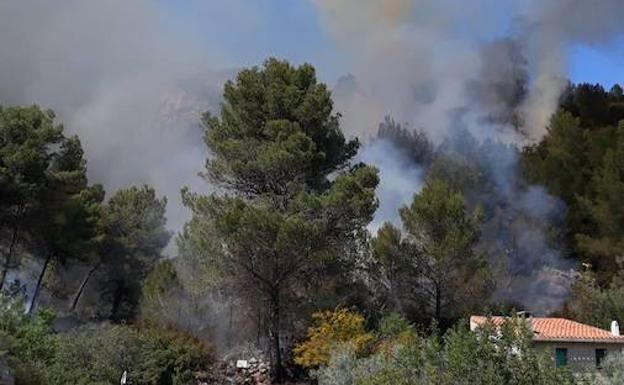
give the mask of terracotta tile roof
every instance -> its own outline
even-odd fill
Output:
[[[594,342],[609,343],[619,343],[624,344],[624,336],[615,336],[609,331],[567,319],[561,318],[535,317],[531,317],[526,319],[529,323],[534,333],[533,341],[538,341]],[[489,318],[495,326],[500,326],[510,318],[497,316],[493,317],[475,316],[471,316],[470,321],[471,327],[485,324]]]

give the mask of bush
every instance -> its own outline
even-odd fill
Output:
[[[164,329],[146,325],[139,329],[123,325],[102,325],[83,328],[73,332],[58,336],[58,348],[53,364],[49,369],[49,379],[51,384],[106,384],[117,383],[124,371],[128,371],[129,378],[135,385],[181,385],[194,383],[194,374],[212,362],[210,351],[201,343],[188,335],[172,329]]]
[[[375,337],[365,329],[365,321],[363,316],[357,313],[344,309],[339,309],[335,311],[316,312],[313,316],[313,321],[314,325],[308,329],[308,339],[304,342],[296,346],[294,350],[295,356],[295,362],[303,367],[308,368],[316,367],[328,363],[330,358],[331,350],[340,345],[349,345],[355,354],[360,354],[370,347]]]
[[[23,301],[0,294],[0,357],[4,360],[15,376],[17,383],[27,385],[43,384],[46,377],[46,367],[53,358],[56,345],[51,326],[54,319],[54,312],[45,309],[32,316],[26,315]]]
[[[574,377],[566,370],[555,368],[549,358],[531,347],[531,332],[520,320],[510,321],[499,330],[488,326],[472,333],[465,325],[459,325],[449,330],[443,337],[439,337],[435,332],[427,336],[411,333],[409,338],[395,339],[405,327],[404,323],[395,316],[380,324],[380,336],[390,336],[390,348],[379,350],[367,357],[359,357],[347,348],[334,350],[326,364],[314,372],[320,385],[507,385],[553,385],[557,384],[570,385],[577,383]]]
[[[592,384],[601,385],[617,385],[624,384],[624,352],[616,352],[608,354],[603,363],[602,369],[593,379]]]

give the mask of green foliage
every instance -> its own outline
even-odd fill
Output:
[[[147,276],[143,284],[140,305],[140,313],[141,319],[162,325],[167,325],[174,324],[173,313],[175,313],[175,301],[181,299],[182,293],[182,287],[172,260],[163,260],[157,264]]]
[[[50,332],[55,313],[49,310],[43,310],[34,315],[27,315],[22,301],[0,294],[0,356],[12,370],[18,382],[29,385],[43,384],[46,377],[46,367],[53,360],[56,346],[56,341]]]
[[[13,372],[18,384],[36,385],[75,384],[112,384],[118,382],[124,370],[128,371],[132,383],[148,385],[194,385],[195,372],[209,369],[213,361],[211,350],[195,338],[176,330],[148,324],[136,326],[102,324],[87,326],[62,334],[54,334],[51,327],[54,319],[54,313],[48,310],[42,310],[31,316],[24,314],[24,305],[20,302],[0,295],[0,359],[6,362]]]
[[[622,198],[624,194],[624,121],[618,128],[617,135],[615,139],[615,148],[607,149],[603,158],[602,165],[595,170],[591,181],[589,185],[590,195],[578,198],[592,226],[589,231],[576,235],[580,251],[587,255],[598,270],[605,272],[623,262],[617,259],[621,256],[621,251],[624,246],[623,236],[624,232],[624,208],[622,204]]]
[[[525,155],[526,169],[529,174],[529,179],[538,182],[544,182],[551,194],[561,197],[567,202],[572,203],[576,194],[583,195],[590,176],[588,169],[590,165],[587,158],[588,149],[587,132],[580,126],[580,120],[568,112],[560,112],[552,117],[548,132],[544,139],[536,146],[525,148]]]
[[[210,352],[202,343],[187,335],[171,330],[145,326],[139,329],[122,325],[104,325],[87,327],[58,336],[58,347],[52,363],[47,372],[49,384],[106,384],[117,383],[124,371],[128,371],[129,380],[135,384],[156,385],[182,385],[194,383],[194,373],[211,363]]]
[[[583,261],[590,262],[597,275],[600,286],[610,285],[619,263],[618,258],[622,245],[621,240],[624,233],[624,217],[621,201],[624,190],[624,167],[621,160],[624,154],[623,125],[619,121],[624,118],[624,107],[621,94],[621,87],[616,84],[608,94],[600,85],[581,84],[570,87],[563,96],[561,110],[553,116],[546,136],[537,145],[526,148],[523,153],[524,172],[531,182],[543,184],[551,194],[561,197],[568,205],[567,225],[566,232],[571,251]]]
[[[471,216],[467,212],[462,194],[454,190],[441,180],[432,179],[414,199],[411,205],[399,209],[405,231],[405,235],[388,223],[382,227],[373,243],[375,260],[381,265],[380,274],[385,287],[389,289],[388,298],[395,309],[404,312],[412,319],[427,323],[433,318],[440,322],[446,323],[476,308],[485,295],[489,280],[486,261],[476,250],[480,235],[481,216],[477,209]]]
[[[358,147],[358,141],[346,141],[339,127],[339,115],[334,113],[331,94],[325,85],[317,82],[314,69],[309,65],[294,67],[284,61],[269,58],[262,68],[255,67],[241,71],[234,81],[226,82],[220,116],[204,115],[205,141],[212,155],[206,163],[206,177],[225,191],[202,197],[183,190],[183,199],[193,212],[193,217],[184,234],[190,245],[216,244],[209,240],[197,241],[197,236],[213,237],[225,252],[203,254],[211,261],[218,255],[224,255],[219,264],[206,263],[220,269],[225,285],[242,289],[255,298],[250,306],[257,306],[259,296],[266,305],[260,309],[266,322],[276,378],[281,372],[280,332],[282,328],[283,309],[291,309],[313,290],[314,276],[322,276],[323,286],[332,279],[327,266],[336,267],[335,261],[350,254],[377,207],[374,191],[378,181],[376,170],[363,165],[351,166],[350,162]]]
[[[593,378],[590,379],[589,383],[596,385],[616,385],[624,383],[624,352],[612,352],[607,355],[602,364],[602,368],[599,372],[594,374]]]
[[[469,331],[465,325],[461,324],[447,331],[441,339],[434,334],[427,336],[414,335],[414,338],[396,343],[392,349],[380,351],[368,357],[356,357],[347,346],[334,351],[328,364],[322,367],[315,373],[320,385],[341,385],[345,384],[382,385],[398,384],[405,385],[463,385],[483,385],[576,384],[575,379],[568,371],[555,368],[550,359],[531,347],[531,332],[522,320],[511,320],[497,331],[491,324],[474,332]]]
[[[416,164],[425,165],[431,162],[434,156],[433,145],[429,140],[423,131],[413,130],[413,131],[397,122],[391,116],[385,116],[384,121],[379,124],[377,138],[383,140],[389,140],[395,148],[402,152]]]
[[[110,199],[106,207],[106,239],[100,252],[103,257],[102,262],[105,266],[107,273],[110,300],[112,304],[111,319],[115,321],[127,320],[134,317],[140,298],[142,282],[161,257],[162,251],[167,244],[171,235],[166,228],[166,198],[158,198],[154,189],[145,185],[140,187],[135,186],[117,191]]]
[[[334,112],[330,93],[325,85],[317,82],[314,68],[307,64],[296,68],[284,61],[269,58],[262,68],[254,67],[242,70],[233,81],[228,81],[224,87],[223,102],[220,119],[205,113],[203,121],[206,128],[205,141],[215,156],[206,165],[212,179],[245,194],[261,194],[265,193],[282,194],[290,187],[300,183],[307,183],[320,188],[325,182],[324,177],[331,171],[342,168],[354,156],[358,146],[358,141],[346,141],[339,128],[338,116]]]
[[[605,287],[600,287],[596,279],[596,274],[588,270],[581,272],[573,284],[570,299],[566,305],[566,311],[573,319],[605,329],[609,329],[612,321],[616,320],[622,324],[624,323],[624,304],[621,299],[624,298],[624,285],[621,279],[615,279],[610,284]]]
[[[100,203],[104,195],[93,192],[102,188],[98,186],[88,187],[86,175],[86,163],[80,141],[77,137],[64,137],[62,125],[55,125],[53,111],[41,111],[37,106],[0,108],[0,248],[3,252],[2,271],[0,278],[0,289],[3,285],[8,270],[18,265],[17,250],[31,252],[45,259],[41,275],[43,279],[50,260],[54,258],[63,262],[70,258],[84,259],[92,251],[99,240]],[[36,298],[41,284],[41,278],[34,293]]]

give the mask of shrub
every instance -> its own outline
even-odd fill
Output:
[[[4,360],[15,376],[17,383],[27,385],[33,385],[44,384],[46,368],[54,355],[56,346],[51,327],[54,319],[54,313],[49,310],[43,310],[32,316],[25,314],[25,309],[23,301],[0,294],[0,357]]]
[[[355,354],[361,354],[369,348],[374,340],[374,335],[366,331],[364,317],[358,313],[352,312],[346,309],[339,309],[335,311],[330,311],[320,312],[313,314],[313,326],[308,329],[308,337],[306,341],[297,345],[294,350],[295,356],[295,362],[303,367],[308,368],[316,367],[328,363],[330,358],[331,350],[340,345],[349,345]]]
[[[519,322],[509,322],[499,330],[492,327],[487,327],[471,332],[466,325],[459,325],[451,329],[441,338],[435,332],[425,337],[412,331],[410,338],[397,340],[396,336],[401,334],[406,325],[397,317],[393,316],[380,324],[380,337],[389,339],[390,348],[378,351],[369,356],[359,357],[351,350],[338,349],[333,351],[328,361],[318,369],[314,373],[320,385],[512,385],[551,385],[560,384],[565,385],[580,384],[582,380],[577,380],[566,370],[555,368],[549,358],[531,347],[531,333],[524,324]]]
[[[50,384],[104,384],[117,383],[124,371],[128,371],[129,378],[135,385],[181,385],[194,383],[194,373],[212,363],[210,352],[205,345],[184,333],[171,329],[166,329],[145,325],[140,328],[123,325],[101,325],[82,328],[76,331],[58,336],[58,350],[53,364],[49,369]]]

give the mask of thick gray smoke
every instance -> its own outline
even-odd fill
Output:
[[[536,141],[544,134],[549,115],[554,111],[567,74],[566,54],[572,44],[604,45],[624,31],[624,0],[473,0],[310,0],[320,12],[322,24],[340,48],[352,75],[342,79],[335,91],[337,111],[342,112],[345,132],[365,138],[375,135],[379,123],[387,113],[415,128],[422,128],[436,144],[462,127],[479,140],[489,139],[520,144]],[[108,192],[130,184],[147,183],[169,197],[169,226],[176,231],[187,218],[179,199],[179,188],[185,184],[198,193],[207,186],[197,175],[206,157],[197,120],[200,111],[217,107],[222,82],[233,74],[213,71],[229,52],[202,51],[201,36],[184,34],[172,26],[162,2],[146,0],[79,1],[7,0],[0,3],[0,104],[38,104],[55,109],[69,131],[80,135],[87,154],[91,181],[104,183]],[[382,170],[381,208],[376,221],[397,220],[395,208],[409,201],[422,184],[423,169],[383,141],[364,149],[361,158],[374,163]],[[521,221],[513,227],[513,238],[535,252],[508,258],[510,271],[527,271],[542,278],[543,285],[512,282],[508,284],[527,306],[539,293],[552,297],[548,269],[561,269],[562,260],[539,232]],[[492,163],[490,170],[506,202],[515,202],[512,209],[502,211],[522,213],[514,218],[550,218],[561,214],[563,209],[538,187],[520,191],[517,186],[517,161],[512,153],[509,162]],[[526,268],[515,263],[527,255],[535,257]],[[543,258],[546,269],[538,268]]]
[[[205,159],[205,151],[198,122],[199,113],[219,101],[220,85],[228,74],[209,71],[209,66],[219,58],[215,51],[207,58],[197,42],[177,35],[156,2],[141,0],[82,1],[76,0],[54,1],[38,0],[16,1],[0,1],[0,104],[37,104],[55,110],[68,131],[79,135],[85,148],[91,182],[104,184],[109,193],[132,184],[148,183],[169,199],[169,227],[177,231],[187,218],[179,197],[180,186],[189,185],[195,192],[207,188],[197,175]]]
[[[567,54],[573,44],[605,45],[624,33],[621,17],[624,13],[624,2],[617,0],[584,1],[580,0],[513,0],[509,1],[483,0],[468,3],[454,0],[392,0],[381,2],[370,0],[315,0],[328,31],[350,56],[353,75],[340,79],[335,90],[337,108],[344,114],[343,122],[347,133],[365,138],[374,135],[379,121],[387,114],[424,130],[436,144],[448,138],[460,147],[471,147],[456,133],[466,131],[478,141],[509,143],[519,146],[537,141],[545,134],[548,121],[558,104],[558,99],[567,81]],[[499,288],[495,298],[513,302],[540,313],[556,310],[565,302],[570,280],[567,273],[572,266],[562,255],[555,241],[547,236],[550,227],[558,225],[565,214],[565,206],[538,186],[525,186],[519,182],[518,151],[499,145],[479,147],[477,151],[493,151],[492,158],[482,164],[493,185],[491,194],[468,198],[473,201],[492,199],[497,203],[490,208],[490,217],[484,228],[484,247],[494,255],[504,254],[499,271]],[[374,141],[362,151],[362,158],[378,166],[381,172],[380,200],[381,207],[372,230],[383,220],[398,221],[389,211],[410,201],[411,194],[400,193],[407,188],[419,188],[423,182],[417,176],[425,174],[417,164],[406,165],[404,153],[392,148],[384,141]],[[455,153],[455,149],[442,147],[441,152]]]
[[[374,133],[377,123],[387,114],[426,130],[432,139],[439,141],[453,128],[456,111],[463,111],[471,133],[479,138],[499,138],[509,141],[521,142],[538,140],[544,133],[549,118],[556,106],[567,77],[567,54],[573,44],[606,45],[624,32],[621,17],[624,13],[624,2],[617,0],[586,1],[582,0],[480,0],[468,2],[453,0],[312,0],[321,11],[323,21],[328,31],[348,55],[352,72],[358,83],[357,92],[337,100],[337,108],[344,113],[344,125],[351,134]],[[500,110],[499,99],[508,100],[510,95],[496,86],[500,79],[508,83],[507,75],[522,76],[526,70],[526,95],[515,107],[522,120],[523,135],[519,135],[515,129],[504,124],[482,124],[480,117]],[[492,102],[475,107],[473,88],[474,83],[494,85],[480,96]]]

